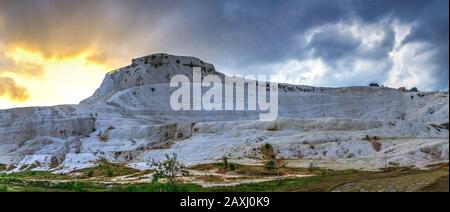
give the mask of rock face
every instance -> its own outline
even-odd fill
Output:
[[[293,166],[322,166],[332,168],[355,168],[372,169],[387,166],[423,166],[449,161],[449,95],[443,92],[404,92],[389,88],[367,87],[325,88],[283,84],[279,85],[279,118],[274,122],[259,122],[257,113],[250,111],[218,111],[214,112],[196,111],[173,112],[169,104],[170,95],[176,89],[168,86],[172,77],[181,73],[192,80],[192,67],[201,67],[202,76],[213,74],[226,78],[211,65],[196,58],[175,56],[164,54],[155,54],[133,60],[131,65],[107,74],[99,89],[90,97],[78,105],[49,107],[12,109],[0,111],[0,164],[7,164],[14,172],[29,168],[65,172],[91,166],[101,159],[125,163],[132,167],[146,169],[148,160],[164,158],[164,154],[176,153],[184,163],[191,164],[214,162],[225,156],[241,162],[253,162],[266,158],[260,148],[271,143],[277,158],[289,160]]]

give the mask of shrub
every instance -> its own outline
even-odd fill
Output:
[[[264,148],[267,149],[272,149],[273,148],[271,144],[270,143],[266,143],[265,145],[264,143]]]
[[[159,179],[164,178],[168,180],[168,184],[172,192],[173,191],[178,191],[178,186],[176,181],[176,177],[181,174],[185,173],[185,165],[178,161],[176,153],[171,156],[170,156],[166,154],[166,160],[162,162],[160,162],[152,161],[150,165],[156,168],[155,172],[153,175],[153,183],[158,183]]]
[[[100,131],[97,137],[98,137],[99,140],[103,142],[107,142],[109,140],[109,136],[108,135],[109,131],[113,130],[116,128],[112,126],[109,126],[103,134],[101,131]]]
[[[53,169],[59,167],[61,164],[61,160],[62,162],[63,158],[54,155],[54,156],[51,157],[51,159],[50,168]]]
[[[7,192],[7,186],[1,185],[0,186],[0,192]]]
[[[230,163],[229,165],[229,169],[232,171],[235,171],[236,169],[236,165],[234,163]]]
[[[277,164],[275,160],[269,160],[265,165],[265,169],[269,171],[271,171],[277,168]]]
[[[375,151],[379,152],[380,150],[381,152],[382,147],[382,143],[378,141],[381,139],[379,136],[374,136],[372,137],[368,135],[366,135],[362,140],[368,141],[370,144],[371,142],[371,144]]]
[[[418,88],[416,87],[414,87],[409,90],[412,92],[419,92]]]
[[[106,169],[106,174],[108,177],[112,177],[114,174],[114,172],[112,168],[108,167]]]
[[[377,83],[370,83],[369,86],[374,87],[379,87],[381,86]]]
[[[93,177],[94,175],[94,171],[92,169],[88,171],[86,175],[89,177]]]
[[[369,143],[371,143],[373,148],[374,148],[374,150],[378,152],[381,151],[382,147],[382,145],[379,141],[375,140],[374,140]]]
[[[267,130],[270,131],[277,131],[281,130],[281,128],[278,123],[273,124],[275,125],[269,127]]]
[[[100,131],[100,134],[98,136],[99,140],[103,142],[107,142],[109,140],[109,136],[105,133],[101,133]]]
[[[224,156],[223,159],[223,163],[224,169],[228,170],[230,167],[230,165],[229,165],[227,156]]]
[[[276,156],[273,146],[269,143],[264,144],[261,148],[261,153],[263,157],[263,159],[275,159],[276,157]]]

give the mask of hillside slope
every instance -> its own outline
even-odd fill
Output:
[[[148,169],[147,162],[153,159],[162,159],[166,153],[176,153],[183,162],[190,164],[214,162],[225,156],[244,163],[260,162],[268,157],[264,147],[271,146],[272,156],[289,161],[291,166],[320,166],[339,169],[351,168],[374,169],[386,166],[422,166],[449,161],[449,95],[444,92],[403,92],[389,88],[367,87],[325,88],[307,86],[279,84],[279,118],[274,122],[260,122],[256,111],[193,111],[173,112],[169,104],[170,95],[174,89],[169,86],[170,78],[181,73],[192,80],[192,66],[201,67],[203,76],[215,73],[225,80],[226,76],[215,70],[214,66],[192,57],[183,57],[164,54],[156,54],[132,60],[131,65],[109,73],[93,96],[76,105],[36,108],[21,108],[0,111],[0,164],[5,164],[15,171],[28,169],[41,170],[68,171],[91,166],[101,159],[106,159],[112,162],[122,162],[134,167]]]

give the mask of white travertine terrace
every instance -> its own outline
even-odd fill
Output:
[[[223,78],[227,77],[215,70],[214,66],[192,57],[183,57],[164,54],[155,54],[133,60],[131,65],[107,74],[99,89],[89,98],[76,105],[67,105],[51,107],[21,108],[0,111],[0,163],[16,167],[13,172],[33,165],[34,170],[48,170],[63,172],[93,166],[95,162],[103,158],[113,162],[121,162],[140,169],[147,169],[147,161],[162,159],[166,153],[176,153],[183,162],[189,164],[209,163],[220,159],[225,155],[234,160],[244,163],[253,163],[263,159],[259,148],[268,142],[273,145],[278,158],[292,160],[292,166],[317,166],[340,169],[350,168],[361,169],[376,169],[386,166],[411,166],[424,167],[431,164],[449,162],[449,92],[403,92],[396,89],[377,87],[324,88],[307,86],[279,84],[279,118],[272,122],[260,122],[256,111],[219,111],[215,112],[195,111],[173,112],[169,106],[169,97],[174,88],[170,88],[169,83],[172,76],[182,73],[192,78],[192,66],[202,67],[202,75],[218,74]]]

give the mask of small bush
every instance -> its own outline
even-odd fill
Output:
[[[229,165],[227,156],[224,156],[223,159],[223,163],[224,169],[228,170],[230,167],[230,165]]]
[[[1,185],[0,186],[0,192],[7,192],[7,186]]]
[[[114,174],[113,168],[112,170],[109,166],[106,170],[106,174],[108,177],[112,177]]]
[[[170,187],[170,191],[179,191],[179,187],[176,179],[178,175],[185,173],[185,165],[178,161],[176,153],[171,156],[170,156],[166,154],[166,160],[162,162],[154,161],[151,162],[151,166],[156,168],[155,172],[153,175],[153,183],[158,183],[159,179],[163,178],[167,179],[169,187]]]
[[[99,140],[103,142],[107,142],[109,140],[109,136],[105,133],[100,133],[98,136]]]
[[[109,126],[103,134],[101,131],[100,131],[98,135],[98,139],[103,142],[107,142],[109,140],[109,136],[108,135],[109,131],[113,130],[116,128],[112,126]]]
[[[379,87],[381,86],[377,83],[370,83],[369,86],[372,87]]]
[[[265,169],[269,171],[271,171],[277,168],[277,164],[275,160],[269,160],[265,165]]]
[[[50,166],[50,168],[54,169],[55,168],[59,167],[61,163],[59,158],[55,156],[52,156]]]
[[[371,142],[371,144],[375,151],[379,152],[380,150],[381,152],[382,147],[382,143],[378,141],[381,139],[379,136],[374,136],[372,137],[368,135],[366,135],[362,140],[368,141],[370,144]]]
[[[263,157],[263,159],[275,159],[276,157],[276,156],[273,146],[269,143],[264,144],[261,148],[261,153]]]
[[[235,171],[236,169],[236,165],[234,163],[230,163],[229,165],[229,169],[232,171]]]
[[[382,147],[382,145],[379,141],[375,140],[374,140],[369,143],[371,143],[373,148],[374,148],[374,150],[378,152],[381,151]]]
[[[409,90],[412,92],[419,92],[418,88],[416,87],[414,87]]]
[[[271,131],[280,131],[281,129],[281,128],[278,123],[276,123],[272,126],[271,126],[266,130]]]
[[[88,176],[86,177],[93,177],[94,175],[94,171],[92,169],[88,171],[86,175]]]

